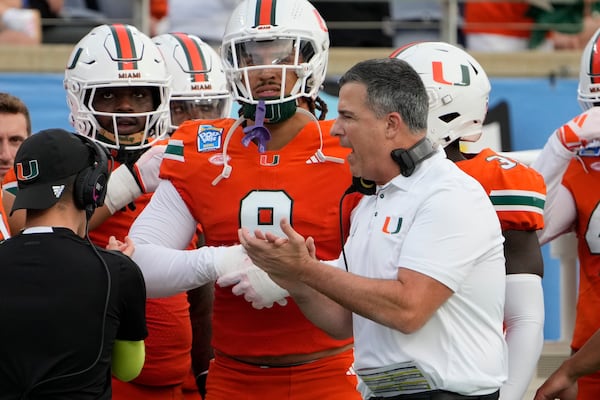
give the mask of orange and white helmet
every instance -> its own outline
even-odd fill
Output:
[[[253,97],[248,78],[249,71],[267,68],[272,69],[277,68],[282,71],[282,86],[286,81],[286,74],[293,73],[298,77],[292,88],[282,87],[280,97],[273,99],[266,99],[265,104],[278,104],[301,97],[316,98],[325,78],[328,60],[329,36],[325,22],[313,5],[308,0],[244,0],[234,10],[226,27],[221,49],[221,56],[226,73],[233,86],[231,90],[235,100],[248,104],[258,104],[258,99]],[[268,57],[261,52],[268,48]]]
[[[172,90],[170,104],[172,129],[176,129],[183,114],[193,119],[210,119],[223,118],[230,115],[232,104],[232,97],[229,92],[227,80],[219,56],[215,50],[196,35],[176,32],[164,34],[151,38],[162,53],[172,78],[171,86]]]
[[[106,24],[95,27],[75,45],[70,55],[65,72],[64,82],[70,114],[71,123],[79,134],[86,136],[106,147],[119,150],[138,150],[148,147],[155,141],[167,135],[170,123],[169,116],[170,77],[161,53],[149,37],[133,26],[124,24]],[[146,117],[145,128],[135,143],[122,143],[118,131],[108,138],[102,132],[106,132],[99,124],[96,116],[107,116],[115,119],[124,114],[103,112],[94,109],[93,102],[97,89],[108,87],[148,87],[153,90],[154,110],[148,112],[128,113],[129,117]]]
[[[460,138],[469,141],[477,141],[482,133],[483,123],[488,109],[489,95],[491,87],[488,77],[481,65],[470,55],[462,49],[444,42],[415,42],[399,48],[392,53],[389,57],[401,59],[409,63],[419,74],[423,81],[429,98],[428,135],[431,140],[444,146]]]

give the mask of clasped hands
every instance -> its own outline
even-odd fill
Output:
[[[232,286],[232,293],[238,296],[242,295],[255,309],[270,308],[275,302],[282,306],[287,304],[288,291],[280,286],[290,287],[302,271],[303,259],[314,258],[315,252],[314,240],[310,237],[306,240],[300,235],[294,231],[288,221],[284,219],[281,222],[281,228],[286,237],[280,237],[270,233],[265,233],[258,230],[254,232],[254,236],[245,228],[239,229],[238,233],[241,245],[229,247],[224,255],[216,264],[218,276],[217,284],[222,287]]]

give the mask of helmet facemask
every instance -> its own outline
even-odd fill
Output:
[[[302,98],[316,99],[326,74],[329,44],[329,36],[326,24],[315,7],[307,0],[264,1],[260,0],[243,0],[233,12],[226,26],[221,48],[221,57],[225,71],[232,86],[231,90],[235,100],[243,105],[246,118],[255,113],[256,106],[260,100],[267,106],[265,123],[278,122],[290,117],[295,111],[297,99]],[[260,70],[276,70],[278,79],[282,82],[274,82],[269,94],[258,94],[250,79]],[[274,90],[277,85],[279,90]]]
[[[70,56],[65,73],[64,86],[66,90],[71,122],[78,133],[87,136],[108,148],[118,150],[138,150],[146,148],[156,141],[165,137],[170,124],[169,119],[170,78],[161,54],[149,38],[132,26],[121,24],[99,25],[80,40],[75,46]],[[101,112],[94,107],[93,101],[98,90],[119,88],[151,88],[154,108],[150,111],[131,113],[126,111],[118,112]],[[124,118],[145,117],[144,127],[133,139],[112,130],[120,117]],[[108,117],[112,121],[102,128],[98,118]]]

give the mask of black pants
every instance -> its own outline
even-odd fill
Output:
[[[476,396],[468,396],[441,390],[435,390],[433,391],[388,397],[372,397],[368,400],[497,400],[499,397],[499,390],[491,394]]]

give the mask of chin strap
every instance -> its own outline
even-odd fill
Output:
[[[292,99],[287,101],[275,104],[265,104],[265,119],[267,123],[272,124],[283,122],[291,117],[296,113],[297,107],[296,99]],[[257,104],[243,103],[242,106],[242,114],[244,118],[254,121],[258,117],[256,116],[257,110]],[[271,98],[266,98],[260,101],[274,100]]]
[[[247,148],[250,142],[256,139],[259,153],[264,153],[266,150],[266,144],[271,138],[271,134],[268,129],[264,126],[264,122],[266,110],[265,102],[264,100],[260,100],[256,108],[255,121],[254,125],[245,127],[243,128],[244,136],[241,143]]]

